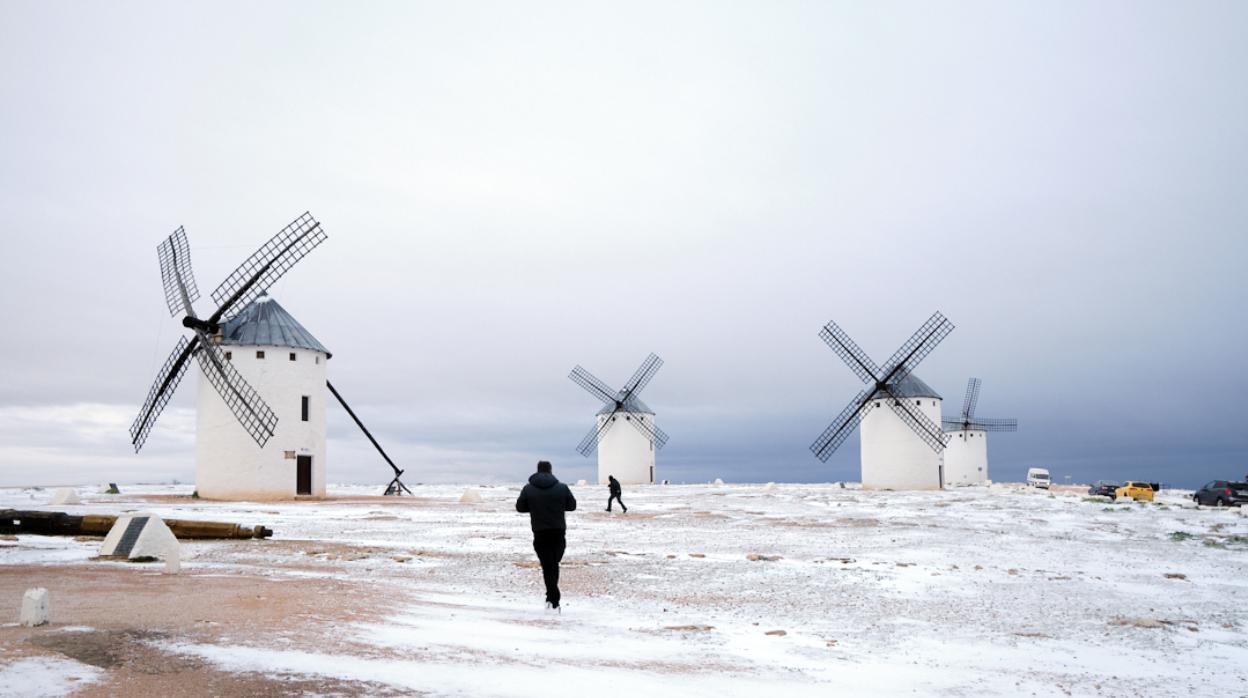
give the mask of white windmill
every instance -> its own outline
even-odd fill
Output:
[[[406,491],[397,478],[401,474],[326,378],[330,352],[266,292],[286,271],[327,238],[319,223],[305,212],[261,247],[239,267],[211,294],[217,308],[207,319],[199,319],[191,304],[200,297],[191,268],[189,241],[181,227],[157,247],[167,304],[172,316],[183,315],[182,325],[193,331],[191,338],[181,337],[161,369],[129,433],[138,453],[195,356],[201,369],[197,399],[196,486],[199,497],[211,499],[279,499],[301,495],[324,496],[326,481],[326,387],[336,397],[396,472],[390,490]]]
[[[912,373],[914,369],[955,327],[938,311],[880,368],[835,322],[829,322],[820,333],[821,337],[869,387],[859,392],[811,446],[812,452],[824,463],[861,422],[861,478],[863,487],[869,489],[940,489],[944,486],[943,453],[948,437],[940,428],[940,395]]]
[[[651,353],[621,390],[614,391],[579,365],[571,371],[570,378],[605,404],[597,414],[595,424],[576,448],[586,458],[597,448],[598,453],[598,484],[606,484],[610,474],[623,484],[651,484],[655,482],[655,451],[663,447],[669,437],[655,424],[655,413],[639,399],[638,395],[653,377],[663,362],[657,355]],[[619,422],[628,422],[634,429],[611,429]]]
[[[942,418],[942,425],[949,438],[945,452],[945,475],[947,484],[956,486],[982,484],[988,481],[987,432],[1017,432],[1017,420],[1013,418],[983,418],[974,416],[981,385],[980,378],[970,378],[968,384],[961,413],[957,418]]]

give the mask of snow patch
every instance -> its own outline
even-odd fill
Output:
[[[26,657],[0,665],[0,696],[20,696],[24,698],[52,698],[68,695],[87,685],[99,681],[105,673],[99,668],[66,658],[54,657]]]

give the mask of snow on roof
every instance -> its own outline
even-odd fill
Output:
[[[242,311],[221,326],[221,345],[275,346],[307,349],[324,353],[328,359],[333,354],[270,296],[263,294],[245,307]]]

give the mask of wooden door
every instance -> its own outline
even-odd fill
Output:
[[[297,458],[297,495],[312,495],[312,456],[300,455]]]

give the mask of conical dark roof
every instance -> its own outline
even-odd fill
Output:
[[[274,346],[306,349],[324,353],[327,358],[333,355],[322,344],[270,296],[263,294],[248,305],[239,313],[221,326],[221,345]]]
[[[655,415],[654,411],[638,398],[632,397],[625,401],[624,405],[621,411],[625,412]],[[615,404],[608,404],[598,411],[596,415],[609,415],[615,411]]]
[[[921,398],[925,397],[937,399],[944,399],[936,391],[912,373],[891,386],[894,394],[899,397],[908,397]],[[879,397],[879,392],[871,398]]]

